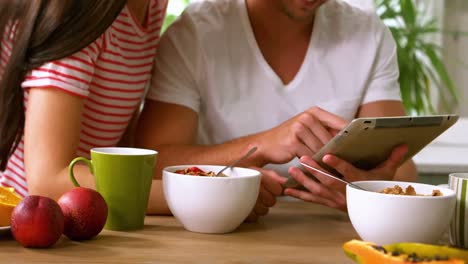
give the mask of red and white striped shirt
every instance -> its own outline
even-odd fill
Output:
[[[94,42],[82,50],[66,58],[45,64],[29,73],[23,83],[26,108],[30,87],[52,87],[83,98],[84,104],[79,146],[75,154],[89,158],[90,149],[95,147],[114,146],[119,142],[129,123],[135,110],[139,107],[145,92],[145,87],[149,81],[167,5],[167,0],[150,0],[146,27],[142,27],[138,20],[130,12],[126,6],[110,27]],[[4,172],[0,172],[0,184],[7,187],[14,187],[21,196],[27,196],[28,190],[23,160],[24,146],[23,139],[10,159]],[[3,50],[0,54],[0,65],[6,63],[11,52],[11,44],[4,41]]]

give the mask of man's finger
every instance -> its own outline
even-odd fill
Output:
[[[275,205],[276,203],[276,195],[271,194],[268,190],[266,190],[264,186],[260,186],[259,198],[258,198],[262,204],[263,203],[266,207],[271,207]]]
[[[295,189],[290,188],[286,188],[288,189],[285,189],[285,194],[302,200],[304,201],[316,203],[324,205],[328,207],[335,208],[343,210],[342,208],[347,206],[346,205],[342,200],[337,201],[323,198],[324,197],[316,196],[309,192],[300,191]]]
[[[377,168],[383,168],[388,167],[396,170],[401,163],[408,151],[409,150],[407,145],[399,145],[393,149],[388,159],[378,166]]]
[[[340,187],[343,183],[325,175],[322,173],[314,170],[308,169],[310,168],[305,167],[313,176],[323,184],[329,187],[331,187],[335,189]],[[306,164],[319,170],[324,172],[328,172],[326,170],[320,166],[317,162],[308,156],[304,156],[300,158],[301,162]]]
[[[254,210],[252,210],[252,211],[249,215],[244,221],[247,222],[256,222],[258,220],[259,216],[256,215]]]
[[[300,131],[297,131],[297,136],[302,143],[310,150],[310,153],[315,153],[319,151],[322,147],[324,145],[314,132],[309,129],[311,128],[305,127]]]
[[[330,128],[337,130],[341,130],[346,127],[348,123],[346,120],[337,115],[331,113],[319,107],[315,106],[311,108],[310,108],[306,111],[313,114],[317,119],[327,127]]]
[[[254,211],[257,216],[263,216],[267,214],[269,210],[269,208],[267,207],[259,201],[258,200],[254,208]]]
[[[305,175],[302,171],[295,167],[291,167],[288,171],[290,175],[310,192],[316,196],[322,197],[326,199],[333,200],[335,196],[326,186],[319,183],[311,179]]]
[[[255,169],[259,171],[262,175],[261,182],[263,187],[274,196],[280,196],[283,190],[282,186],[287,180],[287,178],[281,176],[276,173],[276,172],[258,168],[254,167],[252,168]]]
[[[314,151],[319,151],[314,148],[320,148],[330,140],[332,136],[326,126],[311,113],[306,111],[303,114],[299,116],[298,120],[300,124],[302,124],[303,128],[299,136],[301,139],[309,148],[314,149]]]
[[[328,154],[323,157],[323,162],[333,168],[346,178],[349,181],[359,180],[359,175],[363,174],[361,170],[355,167],[350,163],[333,155]]]

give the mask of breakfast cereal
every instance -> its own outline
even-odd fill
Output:
[[[403,188],[398,185],[393,186],[395,187],[389,187],[384,189],[380,191],[380,193],[396,195],[401,195],[420,196],[424,196],[424,195],[418,194],[416,192],[413,186],[412,185],[408,185],[404,191]],[[431,195],[426,195],[427,196],[440,196],[444,195],[439,191],[441,190],[434,189]]]
[[[217,177],[226,177],[225,173],[218,176],[217,176],[215,172],[212,171],[206,172],[197,167],[190,167],[188,168],[175,171],[175,173],[187,175],[198,176]]]

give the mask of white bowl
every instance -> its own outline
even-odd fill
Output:
[[[252,210],[258,197],[261,178],[260,172],[250,169],[236,167],[222,172],[229,177],[217,177],[195,176],[173,173],[177,170],[195,166],[207,172],[212,171],[217,172],[225,166],[197,165],[184,165],[182,166],[173,166],[163,169],[163,189],[165,198],[171,211],[176,218],[180,221],[184,228],[190,231],[204,233],[226,233],[234,231],[246,218]]]
[[[454,191],[450,189],[427,184],[391,181],[359,181],[361,182],[352,182],[370,191],[365,191],[354,188],[348,185],[346,188],[348,212],[351,222],[356,231],[363,240],[373,242],[382,245],[393,243],[404,242],[437,243],[448,227],[454,212],[456,197]],[[379,193],[382,190],[388,187],[393,187],[397,184],[404,189],[409,185],[413,186],[417,194],[431,194],[433,189],[437,189],[442,192],[443,196],[415,196],[395,195]]]

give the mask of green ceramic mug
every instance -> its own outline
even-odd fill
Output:
[[[86,164],[94,176],[96,189],[104,198],[108,206],[108,217],[104,228],[111,230],[134,230],[143,228],[146,210],[148,203],[154,169],[158,152],[152,150],[133,148],[109,147],[103,148],[95,148],[91,149],[91,160],[81,157],[76,158],[69,164],[69,174],[75,186],[80,186],[73,175],[73,168],[78,162],[82,162]]]

